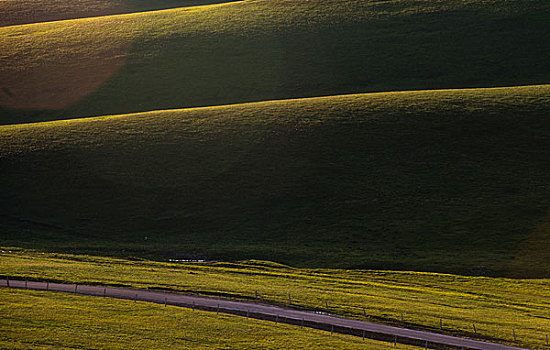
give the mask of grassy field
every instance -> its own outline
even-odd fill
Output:
[[[6,26],[27,24],[81,18],[92,17],[153,10],[228,2],[227,0],[158,0],[151,1],[146,0],[2,0],[0,3],[0,26]]]
[[[172,307],[165,308],[159,305],[81,296],[68,294],[28,291],[8,290],[3,287],[0,291],[0,349],[66,349],[70,348],[89,349],[301,349],[373,349],[378,350],[391,348],[388,344],[369,340],[362,342],[360,338],[329,333],[257,320],[247,320],[241,317],[215,314]],[[400,344],[399,349],[414,349]]]
[[[256,290],[267,303],[288,305],[288,292],[295,307],[325,311],[328,302],[330,312],[364,320],[417,328],[439,331],[439,318],[443,318],[444,332],[474,338],[472,323],[476,324],[478,338],[512,344],[532,349],[545,349],[545,335],[550,331],[550,279],[528,280],[461,276],[429,273],[364,270],[300,269],[259,261],[252,261],[236,263],[169,263],[57,254],[46,254],[3,247],[0,256],[0,276],[9,275],[13,277],[43,280],[131,287],[178,291],[185,293],[246,300],[253,300]],[[151,317],[164,317],[158,306],[154,306],[155,313]],[[517,337],[517,342],[513,342],[513,329]],[[399,321],[402,313],[406,322]],[[217,325],[215,316],[209,318]],[[304,337],[308,336],[309,331],[302,333]],[[15,312],[17,308],[7,306]],[[28,317],[29,312],[21,312]],[[367,317],[363,315],[363,306]]]
[[[482,87],[549,83],[550,75],[550,4],[545,0],[515,1],[498,0],[442,1],[407,0],[383,2],[352,0],[280,1],[266,0],[237,2],[190,9],[186,8],[0,28],[0,123],[4,124],[197,106],[218,105],[242,102],[360,92],[467,87]]]
[[[260,259],[307,267],[376,268],[524,277],[549,277],[549,261],[550,155],[549,125],[550,85],[529,87],[369,94],[268,102],[0,127],[1,244],[54,251],[160,259]]]
[[[550,3],[545,0],[402,0],[386,1],[336,0],[156,0],[0,0],[0,276],[156,289],[250,300],[256,291],[269,303],[286,304],[291,293],[293,307],[331,311],[344,316],[541,349],[550,328],[550,122],[550,84],[550,62]],[[153,348],[384,348],[388,345],[262,322],[148,305],[69,295],[0,290],[0,348]]]

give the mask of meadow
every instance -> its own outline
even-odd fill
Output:
[[[79,255],[56,254],[2,247],[0,254],[0,276],[9,275],[14,278],[141,288],[252,301],[257,292],[263,303],[287,305],[290,292],[292,307],[312,310],[327,311],[348,317],[510,344],[531,349],[545,349],[545,336],[548,332],[550,307],[550,279],[515,279],[459,276],[446,274],[411,272],[363,270],[302,269],[256,260],[230,263],[226,262],[156,262],[144,260],[131,260]],[[109,305],[125,305],[121,302],[89,299],[98,305],[93,309],[110,309]],[[162,306],[150,306],[152,319],[163,318]],[[8,304],[3,307],[28,319],[29,313]],[[153,321],[143,322],[139,319],[131,321],[140,329],[147,329]],[[274,344],[290,349],[286,339],[274,338]],[[99,327],[96,323],[105,317],[95,317],[85,322],[90,327]],[[57,300],[64,299],[79,300],[77,296],[45,296]],[[354,347],[358,341],[345,337],[345,347]],[[207,318],[214,328],[219,324],[214,313]],[[312,334],[310,330],[302,330],[296,341]],[[301,331],[297,326],[282,329],[295,329],[288,335],[293,337]],[[31,305],[34,299],[20,297],[19,302]],[[252,322],[244,319],[234,321],[244,327]],[[10,292],[1,289],[3,303]],[[244,338],[247,331],[242,329],[236,332]],[[71,310],[81,310],[81,306],[72,306]],[[443,330],[439,329],[440,317],[443,321]],[[209,332],[206,328],[203,337],[208,337]],[[80,311],[78,318],[87,318]],[[20,323],[32,323],[27,319]],[[517,341],[512,340],[515,331]],[[181,311],[186,316],[191,312]],[[473,323],[478,333],[473,332]],[[195,344],[204,346],[208,342]]]
[[[368,268],[429,271],[479,275],[527,277],[548,277],[548,214],[550,191],[548,108],[550,99],[550,86],[364,94],[246,104],[17,125],[0,127],[2,244],[61,252],[158,259],[190,259],[227,260],[262,259],[302,267]]]
[[[437,1],[408,0],[387,2],[350,0],[280,1],[267,0],[233,2],[224,4],[61,21],[0,28],[0,123],[5,124],[116,114],[176,108],[218,105],[267,100],[383,91],[523,85],[548,83],[550,71],[550,6],[546,0],[514,1]]]
[[[312,349],[371,349],[380,350],[389,348],[387,344],[369,340],[362,342],[360,338],[306,329],[268,322],[227,315],[221,315],[172,307],[165,308],[159,305],[72,295],[68,294],[15,290],[7,290],[3,287],[0,291],[0,312],[3,316],[0,320],[0,348],[5,349],[66,349],[70,348],[101,349],[231,349]],[[399,349],[414,349],[400,344]]]
[[[343,316],[544,350],[550,323],[550,161],[550,34],[550,3],[545,0],[403,0],[381,1],[343,0],[165,0],[155,1],[133,0],[0,0],[0,276],[28,279],[153,289],[245,300],[288,305],[304,309],[333,312]],[[153,348],[387,348],[385,344],[240,318],[99,298],[1,289],[0,348]]]

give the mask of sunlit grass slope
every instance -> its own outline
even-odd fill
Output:
[[[0,123],[9,123],[102,115],[241,102],[359,92],[462,87],[483,87],[548,83],[550,75],[550,4],[545,0],[517,1],[494,0],[488,1],[427,0],[377,1],[347,0],[264,0],[239,2],[188,9],[176,9],[106,17],[0,28],[0,104],[4,109],[0,114]]]
[[[360,338],[329,333],[268,322],[212,313],[169,307],[147,303],[136,303],[105,298],[78,296],[68,294],[28,291],[8,290],[3,287],[0,291],[0,311],[2,315],[0,319],[0,348],[5,349],[65,349],[69,348],[88,349],[313,349],[374,349],[378,350],[391,348],[388,343],[369,341],[362,342]],[[415,349],[401,344],[400,348]]]
[[[330,312],[364,320],[425,329],[468,337],[475,337],[472,326],[475,322],[478,337],[532,349],[545,349],[545,335],[548,331],[550,307],[550,280],[521,280],[498,278],[474,277],[412,272],[350,270],[306,270],[258,261],[234,263],[166,263],[141,260],[137,261],[77,255],[46,254],[30,251],[11,250],[3,247],[0,253],[0,276],[10,275],[14,277],[44,280],[178,291],[188,294],[215,296],[252,301],[256,292],[268,303],[287,305],[290,292],[293,307],[326,311],[327,303]],[[439,330],[439,319],[443,318],[443,331]],[[513,329],[516,334],[517,342],[513,342]],[[401,322],[402,313],[405,322]]]
[[[550,86],[364,94],[246,104],[0,127],[0,203],[3,244],[67,251],[162,258],[195,257],[232,259],[257,258],[302,266],[385,268],[523,276],[549,276],[550,146]]]
[[[115,0],[2,0],[0,3],[0,26],[7,26],[52,21],[126,13],[155,10],[167,8],[202,5],[215,3],[228,2],[223,0]]]

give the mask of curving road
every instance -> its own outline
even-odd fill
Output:
[[[156,303],[231,314],[320,329],[336,332],[350,334],[375,339],[408,344],[431,348],[450,347],[461,349],[500,350],[517,350],[521,348],[428,332],[408,329],[343,318],[306,311],[297,310],[264,304],[185,295],[173,293],[108,287],[40,282],[29,282],[17,280],[0,280],[0,286],[5,287],[75,293],[84,295],[136,300]]]

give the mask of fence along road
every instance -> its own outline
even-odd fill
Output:
[[[255,303],[185,295],[173,293],[121,288],[28,281],[0,279],[0,286],[12,288],[74,293],[91,296],[95,296],[151,302],[161,304],[236,315],[265,320],[290,324],[376,339],[420,346],[427,348],[450,347],[461,349],[500,350],[517,350],[521,348],[494,343],[485,342],[429,332],[396,327],[350,319],[346,319],[335,316],[263,304]]]

